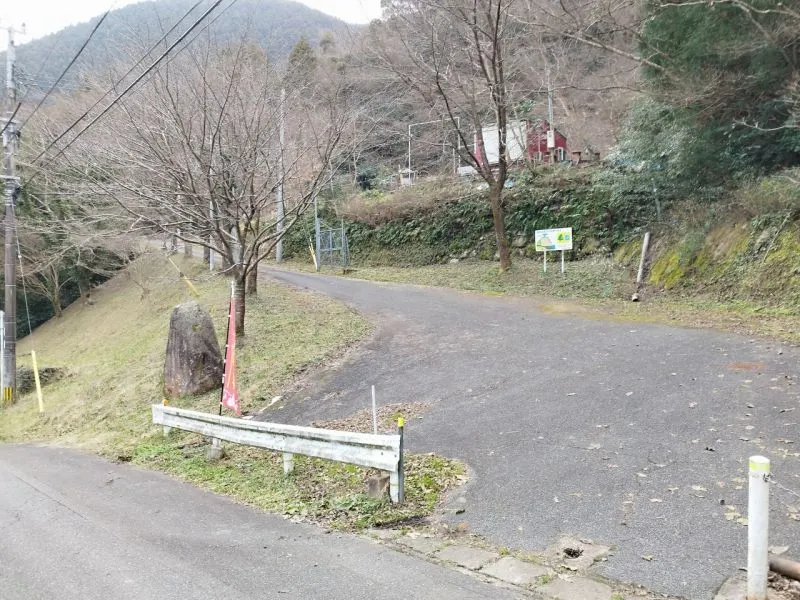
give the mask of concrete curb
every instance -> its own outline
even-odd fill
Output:
[[[632,600],[636,598],[667,598],[632,586],[610,582],[587,572],[588,568],[607,554],[611,549],[584,540],[577,542],[571,538],[563,538],[549,551],[542,555],[525,555],[496,549],[468,536],[455,538],[428,531],[406,531],[394,529],[378,529],[367,532],[370,537],[378,543],[387,545],[398,551],[463,572],[482,581],[515,591],[526,597],[544,600]],[[580,559],[556,559],[563,544],[575,542],[582,551]]]

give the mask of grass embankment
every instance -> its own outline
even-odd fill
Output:
[[[151,421],[150,405],[162,399],[164,354],[171,310],[175,305],[194,298],[165,257],[150,254],[93,292],[93,305],[78,303],[68,308],[62,318],[49,321],[18,345],[21,364],[29,360],[30,349],[36,350],[40,366],[66,367],[69,376],[44,388],[45,415],[39,416],[35,394],[23,395],[15,405],[1,409],[0,442],[42,441],[83,448],[109,457],[160,470],[266,510],[322,520],[340,527],[356,527],[393,522],[430,513],[444,490],[464,473],[461,465],[435,456],[408,456],[406,505],[396,510],[385,501],[369,500],[364,494],[367,474],[364,469],[298,456],[294,475],[284,478],[280,455],[243,447],[229,447],[227,457],[213,464],[204,460],[206,444],[199,436],[175,432],[166,441]],[[244,411],[260,409],[300,372],[335,355],[364,336],[371,329],[367,321],[343,305],[325,297],[261,281],[258,298],[248,298],[246,336],[237,341],[238,376]],[[173,258],[195,283],[201,303],[211,314],[222,345],[226,327],[229,287],[226,279],[208,274],[199,263],[185,263]],[[180,399],[173,404],[200,410],[216,411],[218,391],[200,397]]]
[[[588,317],[662,323],[699,328],[715,328],[749,335],[764,336],[800,343],[800,314],[792,308],[772,307],[749,301],[721,301],[715,297],[699,295],[687,296],[675,291],[658,291],[651,288],[643,294],[644,301],[636,303],[629,301],[635,289],[635,272],[609,259],[588,259],[566,263],[566,272],[562,276],[558,254],[548,258],[548,274],[543,273],[542,261],[515,258],[510,272],[499,274],[497,262],[476,260],[461,261],[457,263],[410,267],[379,267],[356,265],[346,276],[358,279],[443,287],[494,295],[505,295],[535,298],[541,309],[547,312]],[[299,261],[290,264],[292,268],[305,271],[314,270],[312,265]],[[325,269],[329,273],[341,274],[341,270]]]

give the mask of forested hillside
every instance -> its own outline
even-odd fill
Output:
[[[245,290],[257,290],[257,264],[285,249],[306,255],[312,228],[308,211],[316,199],[328,221],[349,225],[354,257],[414,265],[468,258],[498,260],[501,274],[532,253],[530,235],[544,226],[573,226],[580,256],[616,256],[628,264],[643,230],[658,232],[653,283],[661,287],[698,286],[736,296],[736,281],[747,273],[749,290],[769,290],[755,264],[771,279],[792,277],[800,212],[800,1],[765,0],[576,2],[489,0],[467,1],[387,0],[383,18],[357,30],[289,1],[247,0],[222,5],[203,25],[203,34],[148,72],[144,62],[122,77],[145,45],[192,3],[188,0],[164,0],[127,7],[110,15],[70,75],[72,83],[51,94],[32,118],[36,100],[26,97],[22,107],[20,237],[27,281],[57,314],[59,303],[131,259],[129,240],[143,232],[174,236],[219,255],[236,282],[239,328],[244,328]],[[512,158],[508,150],[515,122],[535,123],[545,118],[566,136],[566,150],[593,157],[591,164],[549,164],[556,154]],[[48,39],[20,49],[20,82],[47,51]],[[63,32],[77,44],[89,35],[90,24]],[[410,166],[415,185],[400,187],[401,169]],[[499,151],[490,162],[484,132]],[[471,167],[472,180],[455,176],[458,167]],[[126,92],[126,85],[141,73],[143,81]],[[60,67],[44,61],[55,77]]]
[[[290,0],[239,0],[234,3],[226,1],[212,17],[213,23],[206,31],[222,44],[238,39],[245,34],[262,47],[272,60],[284,60],[299,39],[305,38],[315,46],[326,32],[347,36],[349,31],[358,29],[331,16]],[[111,12],[67,78],[67,86],[74,87],[80,80],[80,76],[105,71],[115,62],[140,54],[176,23],[195,4],[197,0],[150,0],[126,6]],[[19,82],[24,90],[30,87],[34,96],[54,82],[75,53],[86,40],[99,19],[99,15],[90,21],[65,28],[61,31],[20,46],[17,51]],[[208,7],[208,3],[201,3],[167,39],[174,39],[191,25]]]

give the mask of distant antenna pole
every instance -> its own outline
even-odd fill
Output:
[[[407,162],[408,174],[410,178],[411,170],[411,163],[412,165],[411,156],[411,145],[412,137],[411,130],[412,124],[409,124],[408,129],[408,141]]]
[[[19,184],[15,169],[15,157],[18,138],[17,125],[11,118],[17,101],[17,95],[14,75],[15,55],[14,28],[7,27],[8,43],[6,62],[6,107],[7,113],[5,130],[3,134],[4,160],[3,176],[5,187],[5,257],[4,267],[5,287],[5,312],[3,322],[5,343],[2,349],[2,398],[4,403],[12,403],[16,396],[16,284],[17,274],[15,262],[16,240],[15,205]]]
[[[555,132],[553,120],[554,120],[553,111],[553,89],[551,83],[550,67],[548,66],[546,71],[548,99],[548,128],[547,143],[548,151],[554,153],[555,147]],[[551,153],[551,162],[554,162],[554,157]]]
[[[285,89],[281,89],[279,112],[279,143],[280,147],[279,158],[279,175],[280,179],[277,191],[277,229],[278,241],[276,247],[276,263],[282,262],[283,254],[283,238],[285,211],[284,198],[284,191],[285,169],[284,161],[285,111]]]

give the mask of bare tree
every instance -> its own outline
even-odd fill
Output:
[[[489,195],[501,272],[510,268],[510,255],[504,220],[504,189],[508,176],[510,163],[507,151],[508,128],[515,103],[528,94],[519,41],[526,33],[511,13],[516,0],[389,0],[384,3],[386,20],[371,25],[369,40],[380,64],[398,77],[425,102],[431,113],[445,115],[459,139],[462,159],[472,166],[489,187]],[[483,124],[493,121],[497,128],[499,155],[496,164],[489,164],[483,138]]]
[[[740,96],[742,86],[752,85],[753,77],[734,68],[715,69],[711,67],[687,72],[664,48],[664,41],[657,36],[647,35],[647,27],[653,18],[698,9],[710,11],[723,21],[738,13],[748,24],[752,34],[748,39],[719,41],[717,53],[726,57],[729,65],[747,64],[747,58],[767,48],[774,49],[780,56],[786,71],[781,84],[768,91],[784,101],[789,108],[790,116],[786,123],[766,128],[753,119],[738,119],[738,124],[766,131],[800,127],[800,60],[798,54],[800,35],[800,11],[795,3],[778,1],[758,2],[751,0],[663,0],[643,4],[635,0],[564,0],[555,3],[548,0],[521,0],[522,8],[515,12],[515,18],[523,25],[595,51],[594,59],[613,56],[621,59],[617,66],[622,87],[633,87],[633,81],[625,73],[632,74],[634,67],[643,67],[659,74],[669,82],[672,93],[668,100],[677,105],[699,104],[714,108]],[[662,97],[668,95],[663,86],[655,92]]]
[[[210,42],[194,48],[158,71],[132,98],[124,102],[117,118],[108,120],[92,135],[82,139],[77,154],[90,158],[89,192],[99,197],[114,199],[131,216],[133,229],[149,229],[177,235],[183,242],[199,245],[220,255],[234,282],[237,333],[244,334],[246,284],[262,260],[270,254],[283,233],[295,223],[330,176],[330,162],[351,117],[343,77],[325,76],[304,78],[300,73],[287,74],[268,62],[261,49],[244,39],[232,47],[220,49]],[[276,192],[282,184],[287,203],[282,230],[277,228]],[[286,140],[280,145],[281,89],[285,88]]]

